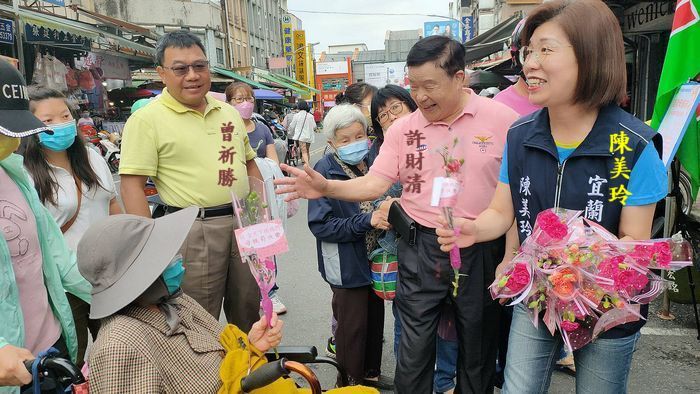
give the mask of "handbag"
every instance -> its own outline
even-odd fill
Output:
[[[80,211],[82,196],[82,192],[81,181],[74,175],[74,180],[76,185],[77,195],[77,207],[75,212],[73,216],[65,223],[60,227],[62,233],[65,234],[71,227],[74,223]]]
[[[397,256],[384,251],[376,251],[370,256],[371,262],[371,268],[370,266],[372,285],[372,289],[377,296],[384,300],[393,300],[395,296],[398,273],[398,263]]]

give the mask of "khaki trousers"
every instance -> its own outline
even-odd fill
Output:
[[[248,332],[255,321],[259,320],[260,296],[259,289],[247,265],[242,263],[234,236],[234,216],[223,216],[214,218],[196,219],[180,251],[184,261],[185,272],[182,285],[183,291],[194,299],[215,318],[219,318],[223,301],[224,311],[228,323],[234,324],[244,332]]]

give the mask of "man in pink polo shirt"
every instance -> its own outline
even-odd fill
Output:
[[[322,196],[351,201],[373,200],[384,193],[393,182],[400,181],[403,187],[400,203],[405,213],[399,220],[392,214],[392,225],[401,235],[398,248],[399,278],[395,301],[403,328],[399,346],[395,380],[396,393],[432,393],[437,328],[443,303],[453,305],[456,317],[459,346],[456,391],[460,393],[487,392],[493,389],[499,314],[498,305],[490,297],[487,288],[494,279],[496,266],[504,256],[504,240],[482,243],[460,250],[462,260],[457,297],[452,296],[454,274],[447,254],[440,251],[435,230],[441,209],[430,205],[434,178],[446,176],[442,156],[437,152],[445,147],[451,148],[451,157],[465,160],[458,177],[462,185],[454,212],[455,216],[474,218],[487,207],[497,185],[502,153],[508,128],[519,116],[503,104],[478,96],[465,86],[465,49],[458,42],[443,36],[431,36],[416,43],[408,54],[407,63],[412,96],[420,109],[396,121],[385,135],[385,141],[367,176],[348,181],[329,181],[308,167],[303,170],[282,167],[297,177],[280,180],[278,184],[288,185],[279,191],[291,192],[291,198],[318,198]],[[459,142],[452,149],[455,138]]]

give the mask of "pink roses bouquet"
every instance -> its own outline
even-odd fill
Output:
[[[691,248],[688,242],[681,239],[666,239],[639,241],[620,241],[601,226],[582,218],[580,211],[550,209],[542,212],[537,216],[531,236],[526,239],[517,254],[490,286],[492,298],[514,298],[510,305],[522,303],[527,307],[534,325],[538,326],[540,320],[546,325],[552,335],[558,334],[562,336],[566,347],[571,350],[581,348],[593,340],[601,333],[615,326],[643,318],[639,311],[639,306],[650,302],[669,286],[669,282],[650,271],[656,269],[675,270],[690,265]]]

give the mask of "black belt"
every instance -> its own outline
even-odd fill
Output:
[[[436,228],[435,228],[424,226],[417,222],[414,222],[414,224],[417,230],[434,235],[436,234]]]
[[[226,206],[215,207],[207,208],[199,208],[199,212],[196,218],[202,219],[225,216],[229,216],[233,215],[233,205],[228,205]],[[165,210],[167,214],[174,213],[184,208],[168,206]]]

